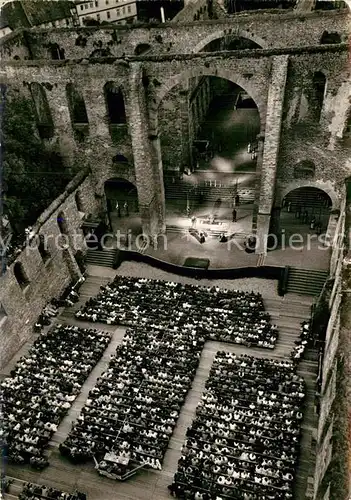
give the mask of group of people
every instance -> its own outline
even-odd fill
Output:
[[[196,500],[217,500],[227,498],[250,500],[267,500],[290,499],[294,496],[292,487],[298,453],[301,422],[303,416],[301,409],[305,393],[304,380],[295,373],[294,366],[290,361],[263,359],[245,355],[241,356],[226,352],[218,352],[206,384],[206,389],[198,406],[195,419],[187,432],[187,437],[173,482],[169,487],[170,493],[178,498]]]
[[[309,321],[304,321],[301,325],[300,330],[300,334],[299,339],[295,342],[295,346],[291,354],[291,358],[293,363],[297,364],[303,356],[306,348],[310,343],[312,339],[311,325]]]
[[[56,500],[86,500],[87,497],[85,493],[77,491],[71,494],[62,491],[57,489],[35,484],[29,483],[25,483],[22,491],[19,495],[19,500]]]
[[[96,385],[90,392],[85,406],[64,443],[60,447],[61,453],[76,462],[81,462],[93,458],[100,460],[99,469],[111,473],[121,474],[121,464],[144,464],[155,469],[161,469],[162,461],[186,396],[196,371],[205,340],[188,326],[179,329],[175,326],[167,330],[162,326],[156,326],[146,328],[142,327],[127,330],[122,343],[111,360],[107,369],[97,381]],[[103,459],[107,452],[116,455],[116,465]]]
[[[117,211],[118,217],[121,217],[122,215],[122,209],[125,216],[129,216],[129,206],[127,201],[122,202],[116,201],[115,210]]]
[[[65,325],[57,325],[47,333],[40,334],[33,344],[28,354],[20,358],[10,375],[0,385],[1,420],[0,439],[4,446],[9,460],[18,463],[29,463],[36,468],[40,469],[48,465],[44,452],[53,434],[57,429],[60,422],[71,406],[88,375],[99,360],[111,339],[111,334],[104,332]]]
[[[189,328],[199,336],[214,340],[273,349],[277,340],[278,334],[276,326],[271,324],[269,314],[265,312],[261,295],[257,293],[223,289],[215,286],[207,287],[200,287],[194,285],[131,277],[117,276],[113,282],[101,288],[100,293],[94,298],[89,299],[82,309],[76,312],[76,318],[81,320],[131,326],[153,327],[155,324],[167,328]]]

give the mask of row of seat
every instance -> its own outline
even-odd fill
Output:
[[[198,406],[195,419],[187,432],[187,437],[174,479],[174,483],[169,487],[172,493],[179,498],[201,500],[213,500],[221,498],[231,498],[249,500],[266,500],[291,499],[293,495],[293,483],[298,454],[301,422],[303,415],[301,409],[305,394],[304,380],[295,373],[294,364],[287,360],[262,359],[247,355],[239,356],[226,352],[218,352],[215,359],[206,385],[206,389]]]

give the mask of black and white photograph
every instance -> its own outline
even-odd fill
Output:
[[[351,0],[0,0],[0,439],[1,447],[0,500],[351,500]]]

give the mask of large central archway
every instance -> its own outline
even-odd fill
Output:
[[[161,88],[157,94],[154,112],[150,117],[152,125],[159,134],[164,175],[166,202],[166,226],[187,226],[190,219],[195,217],[200,221],[211,221],[217,228],[206,226],[207,232],[218,233],[219,227],[229,234],[234,232],[250,234],[252,230],[252,225],[257,172],[258,143],[257,138],[264,128],[265,112],[264,97],[258,95],[257,89],[244,77],[225,70],[216,71],[204,67],[197,71],[187,71],[173,77]]]
[[[104,188],[108,212],[113,234],[119,235],[118,243],[125,244],[128,237],[136,236],[142,232],[141,227],[141,222],[138,204],[138,195],[136,186],[129,181],[123,178],[116,177],[108,179],[104,184]]]

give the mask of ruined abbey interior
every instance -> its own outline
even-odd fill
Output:
[[[37,219],[20,251],[11,256],[3,247],[0,282],[1,379],[6,380],[39,337],[35,327],[45,308],[71,285],[80,287],[79,302],[61,309],[55,322],[81,328],[94,328],[109,333],[113,339],[48,444],[48,467],[39,471],[21,463],[4,460],[4,474],[19,487],[25,481],[70,492],[77,488],[90,500],[143,500],[168,498],[171,493],[185,499],[280,499],[349,500],[351,492],[351,336],[350,185],[351,167],[351,68],[350,64],[351,2],[327,2],[311,0],[268,2],[231,2],[189,0],[173,19],[163,22],[15,30],[1,39],[1,83],[4,117],[19,96],[31,104],[33,112],[33,132],[42,142],[42,147],[59,155],[72,178],[65,189]],[[94,461],[73,464],[59,452],[98,378],[108,365],[107,357],[122,341],[126,326],[141,327],[124,321],[125,311],[104,319],[81,308],[117,275],[162,280],[260,293],[272,323],[279,333],[268,349],[269,340],[240,342],[203,330],[203,349],[195,377],[158,470],[150,459],[136,460],[133,469],[117,480],[99,476],[94,469]],[[190,480],[177,465],[190,428],[214,358],[224,371],[217,350],[277,361],[294,359],[303,322],[308,322],[311,334],[305,351],[294,368],[305,385],[302,422],[291,493],[281,477],[262,483],[245,477],[249,468],[239,463],[239,481],[230,478],[225,489],[219,479]],[[86,237],[103,222],[108,231],[108,248],[90,249]],[[46,498],[50,496],[22,496],[10,485],[1,498]],[[299,250],[289,247],[286,237],[301,236]],[[164,291],[160,292],[161,313],[168,314]],[[192,306],[208,314],[201,301]],[[62,236],[67,243],[61,247],[54,243]],[[177,468],[182,480],[172,483]],[[0,177],[0,196],[7,196]],[[205,262],[204,266],[186,263],[190,260]],[[30,249],[31,238],[40,244]],[[123,233],[121,241],[115,239],[118,231]],[[146,290],[143,301],[152,300]],[[48,241],[44,249],[40,237]]]

